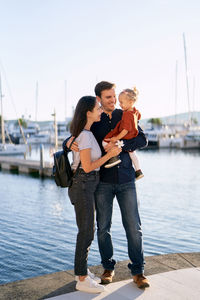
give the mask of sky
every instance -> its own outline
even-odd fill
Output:
[[[81,97],[85,95],[94,95],[94,87],[97,82],[104,80],[116,83],[116,95],[125,88],[130,88],[134,86],[140,91],[136,106],[140,111],[143,118],[160,117],[195,110],[200,112],[200,1],[196,0],[185,1],[173,0],[83,0],[0,0],[0,69],[2,84],[3,104],[3,114],[5,119],[15,119],[22,116],[34,121],[53,120],[52,115],[55,109],[57,121],[72,116],[73,108]],[[189,99],[187,95],[183,37],[185,33],[189,92]]]

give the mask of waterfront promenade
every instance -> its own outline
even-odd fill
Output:
[[[164,299],[174,300],[178,299],[183,300],[196,300],[200,299],[200,252],[197,253],[182,253],[153,256],[146,257],[145,273],[149,278],[151,283],[151,287],[145,290],[138,289],[131,279],[127,266],[128,261],[122,261],[117,263],[116,268],[116,276],[115,276],[112,284],[106,286],[107,291],[101,294],[89,294],[81,292],[75,290],[75,284],[73,270],[63,271],[6,284],[0,286],[0,300],[25,300],[54,299],[58,300],[71,299],[97,299],[116,300],[131,299],[166,300]],[[102,266],[93,266],[89,269],[98,275],[102,273]]]

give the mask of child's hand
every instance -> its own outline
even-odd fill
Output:
[[[114,144],[118,146],[118,148],[122,148],[124,145],[124,144],[123,140],[119,140]]]
[[[113,143],[117,142],[118,139],[116,137],[112,137],[110,140],[110,142],[114,142]]]
[[[105,142],[109,143],[111,139],[112,138],[108,138],[104,139]]]

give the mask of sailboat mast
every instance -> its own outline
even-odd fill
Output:
[[[64,92],[64,109],[65,107],[64,114],[65,112],[64,120],[68,119],[67,118],[67,82],[65,79],[64,85],[64,89],[65,87]]]
[[[35,120],[37,123],[37,119],[38,107],[38,81],[36,82],[36,86],[35,101]]]
[[[54,135],[55,147],[55,151],[57,151],[58,147],[58,131],[57,126],[56,115],[56,111],[54,107],[54,113],[52,115],[54,118]]]
[[[2,144],[5,144],[5,135],[4,126],[3,111],[3,103],[2,99],[3,97],[2,93],[1,78],[1,73],[0,76],[0,94],[1,110],[1,136]]]
[[[183,39],[184,49],[185,65],[186,82],[187,91],[188,107],[189,121],[189,125],[191,125],[191,119],[190,104],[189,86],[188,75],[187,60],[186,45],[185,35],[183,32]]]
[[[194,118],[195,106],[195,79],[193,76],[193,103],[192,112],[193,110],[192,118]]]
[[[175,125],[177,125],[177,82],[178,68],[178,61],[176,61],[175,74]]]

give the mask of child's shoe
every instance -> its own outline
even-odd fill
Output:
[[[118,156],[114,156],[116,157],[112,157],[111,160],[110,158],[104,167],[106,168],[110,168],[120,163],[121,161]]]
[[[138,180],[144,177],[143,173],[142,172],[140,168],[139,170],[135,171],[135,180]]]

